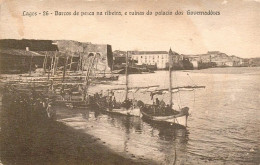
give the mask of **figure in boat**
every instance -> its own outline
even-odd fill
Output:
[[[169,88],[166,89],[146,90],[146,92],[150,92],[150,95],[153,100],[154,95],[160,95],[165,94],[168,90],[169,96],[169,102],[166,104],[164,100],[160,100],[157,97],[152,104],[145,104],[144,102],[133,99],[132,100],[128,98],[128,92],[130,92],[128,85],[128,71],[127,66],[128,62],[126,61],[126,80],[125,93],[125,97],[124,101],[120,102],[116,99],[113,92],[108,92],[108,96],[105,98],[98,95],[97,98],[100,109],[109,113],[120,114],[124,115],[137,116],[142,116],[142,118],[147,119],[153,122],[165,123],[176,124],[186,127],[187,125],[187,121],[189,114],[189,108],[187,107],[176,109],[173,108],[172,93],[177,91],[177,93],[181,89],[186,89],[205,88],[205,86],[186,86],[176,87],[172,88],[171,68],[173,63],[172,58],[173,53],[170,48],[169,55]],[[137,91],[145,87],[137,87]],[[160,86],[154,86],[153,87],[157,88]],[[150,87],[146,87],[147,89],[152,87],[151,85]],[[126,55],[126,60],[129,58]],[[114,91],[118,89],[113,89]],[[122,90],[121,88],[117,90]],[[135,89],[135,87],[131,89]]]
[[[102,97],[98,99],[98,104],[101,110],[105,111],[109,113],[119,114],[123,115],[134,116],[140,116],[140,110],[137,106],[133,106],[137,104],[136,103],[134,104],[135,101],[128,98],[128,53],[127,51],[126,60],[126,70],[125,74],[126,78],[125,91],[125,97],[124,101],[120,102],[116,100],[115,96],[113,91],[108,91],[108,96],[107,94],[106,98],[102,98]]]
[[[172,57],[174,55],[171,49],[169,51],[169,87],[168,91],[169,95],[169,104],[166,105],[164,101],[162,100],[160,101],[157,97],[152,105],[141,103],[139,101],[140,108],[142,115],[143,118],[150,121],[160,123],[165,123],[176,124],[182,126],[187,127],[187,121],[189,114],[189,108],[187,107],[181,108],[178,110],[176,110],[172,108],[173,104],[172,99],[172,74],[171,69],[173,64]],[[154,95],[158,94],[162,94],[162,91],[157,91],[159,92],[152,93],[152,91],[150,95],[153,100]]]

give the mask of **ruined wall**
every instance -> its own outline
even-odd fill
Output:
[[[113,57],[112,48],[110,45],[102,44],[94,44],[87,42],[80,42],[69,40],[55,40],[54,42],[57,46],[60,53],[63,53],[69,56],[83,57],[82,58],[82,64],[83,70],[88,70],[88,69],[93,61],[93,66],[95,70],[95,72],[102,72],[102,73],[111,71],[113,63]],[[95,58],[95,59],[92,58],[96,57]]]
[[[80,42],[69,40],[55,40],[54,39],[53,44],[57,45],[59,52],[64,53],[65,53],[70,56],[75,55],[75,56],[79,54],[77,53],[83,53],[84,50],[83,47],[84,44]]]
[[[85,62],[84,66],[84,70],[86,70],[93,61],[94,59],[94,67],[96,71],[101,73],[106,72],[110,72],[112,68],[113,60],[113,58],[112,49],[110,45],[92,44],[87,44],[82,47],[84,47],[83,54],[83,58]]]

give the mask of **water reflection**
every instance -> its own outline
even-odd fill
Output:
[[[151,136],[158,136],[158,141],[156,141],[160,144],[158,147],[160,152],[164,153],[164,160],[162,161],[166,164],[176,164],[176,162],[182,162],[186,159],[187,155],[186,154],[188,141],[189,139],[189,132],[187,129],[180,127],[158,124],[153,123],[149,123],[152,129],[151,130]]]
[[[160,163],[171,164],[175,162],[179,162],[183,159],[186,159],[187,144],[189,139],[189,131],[181,127],[170,126],[166,126],[161,124],[156,124],[143,121],[141,118],[135,117],[124,116],[112,114],[102,114],[97,111],[79,110],[77,111],[73,110],[74,114],[76,112],[80,114],[68,119],[64,118],[61,121],[75,128],[79,128],[99,138],[107,145],[118,152],[122,152],[129,155],[133,158],[151,159],[157,161]]]

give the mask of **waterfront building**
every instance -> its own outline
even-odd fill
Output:
[[[233,66],[242,66],[243,64],[243,59],[239,57],[232,55],[231,57],[230,55],[230,59],[233,63]]]
[[[51,40],[26,40],[2,39],[4,40],[0,40],[0,69],[1,73],[24,73],[42,66],[46,52],[53,54],[58,51],[58,49],[57,45],[53,45]]]
[[[43,68],[44,64],[43,63],[47,58],[46,67],[50,68],[52,64],[51,63],[53,57],[57,58],[57,68],[64,66],[65,60],[68,56],[70,68],[80,69],[83,70],[87,70],[93,61],[94,58],[94,70],[102,72],[102,73],[111,71],[113,67],[113,56],[112,49],[111,45],[103,44],[94,44],[87,42],[80,42],[69,40],[32,40],[24,39],[20,40],[8,39],[0,40],[0,60],[1,72],[5,73],[12,72],[17,73],[26,72],[32,69],[39,68]],[[78,64],[79,64],[80,62],[80,68]]]
[[[168,66],[169,59],[169,55],[167,51],[131,51],[131,58],[136,61],[138,66],[145,65],[156,65],[158,69],[166,69]],[[183,56],[178,54],[179,53],[173,52],[173,55],[171,56],[173,63],[177,64],[181,61],[183,60]]]
[[[243,59],[233,55],[232,56],[228,56],[228,55],[219,51],[209,51],[205,54],[191,55],[184,55],[184,56],[189,58],[190,62],[192,63],[194,68],[196,68],[198,65],[198,68],[211,67],[223,67],[242,66],[243,64]]]
[[[197,61],[189,61],[192,63],[193,67],[193,69],[198,69],[199,67],[199,62]]]

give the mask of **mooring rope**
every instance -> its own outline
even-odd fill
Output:
[[[195,82],[193,80],[190,76],[188,72],[187,74],[188,76],[192,82],[194,86],[196,86]]]

